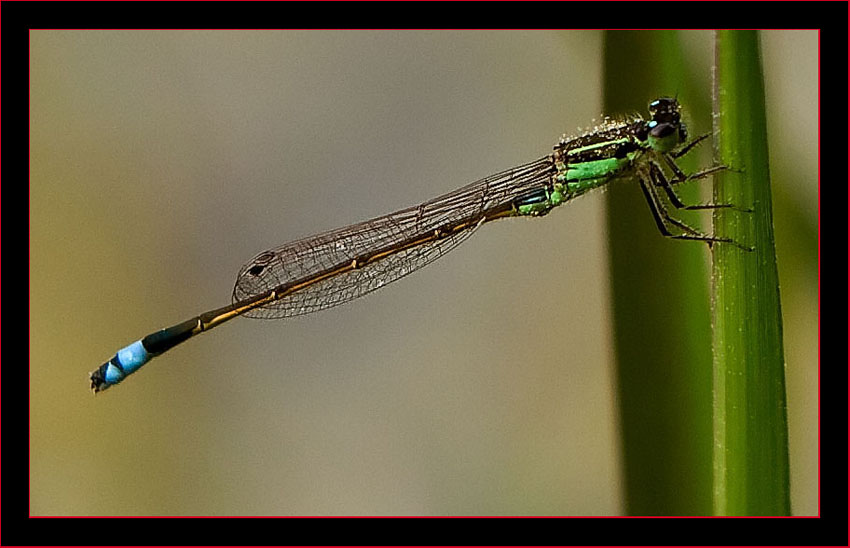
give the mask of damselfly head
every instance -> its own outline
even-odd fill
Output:
[[[673,114],[678,118],[680,111],[680,105],[676,99],[667,97],[663,97],[655,100],[650,103],[648,109],[654,120],[659,116],[663,116],[669,114]]]
[[[681,120],[681,107],[675,98],[663,97],[650,102],[648,109],[652,118],[647,124],[648,136],[652,147],[660,150],[667,151],[687,140],[687,132],[685,124]]]

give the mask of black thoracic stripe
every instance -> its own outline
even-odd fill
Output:
[[[645,140],[647,131],[647,121],[637,121],[637,122],[626,124],[597,132],[572,138],[567,141],[563,141],[554,148],[561,148],[565,145],[569,145],[570,149],[580,148],[627,137],[632,136],[639,140]]]
[[[641,149],[641,145],[636,141],[629,139],[629,140],[618,142],[612,142],[593,148],[583,148],[579,150],[573,150],[567,151],[567,163],[572,164],[616,158],[625,158],[628,153]]]

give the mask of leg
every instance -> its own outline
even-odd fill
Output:
[[[710,136],[710,134],[703,134],[687,144],[681,149],[668,154],[672,158],[667,158],[669,164],[672,170],[676,173],[677,177],[672,183],[675,184],[691,180],[703,178],[715,172],[727,169],[738,171],[726,166],[721,165],[708,168],[689,176],[687,176],[679,169],[674,160],[679,158],[685,155],[697,145]]]
[[[710,134],[706,133],[696,138],[681,149],[673,153],[673,157],[676,158],[682,157],[695,147],[697,145],[710,136]]]
[[[672,217],[666,209],[656,191],[653,182],[642,176],[638,178],[640,185],[660,232],[666,237],[677,238],[685,235],[677,235],[672,232],[667,224],[675,226],[687,233],[688,237],[683,239],[716,240],[716,238],[703,234],[682,221]]]
[[[639,175],[638,180],[640,185],[658,228],[663,236],[673,239],[693,240],[706,242],[710,247],[716,242],[730,243],[744,250],[750,251],[753,249],[745,247],[729,238],[724,238],[707,235],[700,232],[681,221],[670,216],[659,199],[659,197],[655,191],[653,181]],[[673,234],[667,224],[668,223],[675,226],[687,233],[684,234]]]
[[[733,204],[707,204],[685,205],[677,195],[672,187],[673,184],[704,177],[712,173],[725,169],[725,166],[718,166],[707,169],[691,176],[686,176],[681,172],[672,159],[665,155],[665,159],[670,163],[671,169],[678,178],[671,182],[665,175],[662,169],[655,162],[651,162],[650,166],[650,176],[654,185],[662,187],[667,195],[670,201],[677,209],[692,210],[698,210],[724,208],[734,208]]]

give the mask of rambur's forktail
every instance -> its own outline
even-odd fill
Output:
[[[231,304],[151,334],[127,346],[89,375],[93,392],[100,392],[121,381],[158,355],[237,316],[272,319],[301,315],[339,305],[382,287],[430,263],[459,244],[483,224],[498,219],[521,216],[540,217],[564,203],[619,178],[633,178],[638,181],[658,227],[665,237],[706,242],[725,242],[748,249],[729,239],[704,234],[670,215],[658,189],[663,191],[671,205],[678,209],[704,209],[730,206],[726,204],[684,205],[672,189],[675,184],[704,177],[725,167],[716,166],[688,176],[677,166],[676,160],[707,136],[687,142],[687,134],[676,99],[662,97],[649,104],[650,120],[637,116],[621,121],[608,120],[585,134],[570,139],[562,138],[550,155],[491,176],[413,207],[354,225],[298,240],[259,254],[239,270]]]

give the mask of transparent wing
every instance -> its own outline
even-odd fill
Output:
[[[295,241],[259,254],[240,269],[233,292],[234,303],[275,289],[328,276],[265,306],[246,312],[246,317],[274,319],[310,313],[345,303],[401,278],[437,259],[471,235],[483,221],[487,211],[506,204],[530,190],[546,186],[556,169],[549,156],[491,176],[419,205],[367,221]],[[408,247],[401,244],[423,238],[446,226],[454,226],[465,222],[464,228],[447,237]],[[399,249],[361,267],[330,275],[335,270],[355,261],[395,248]]]

